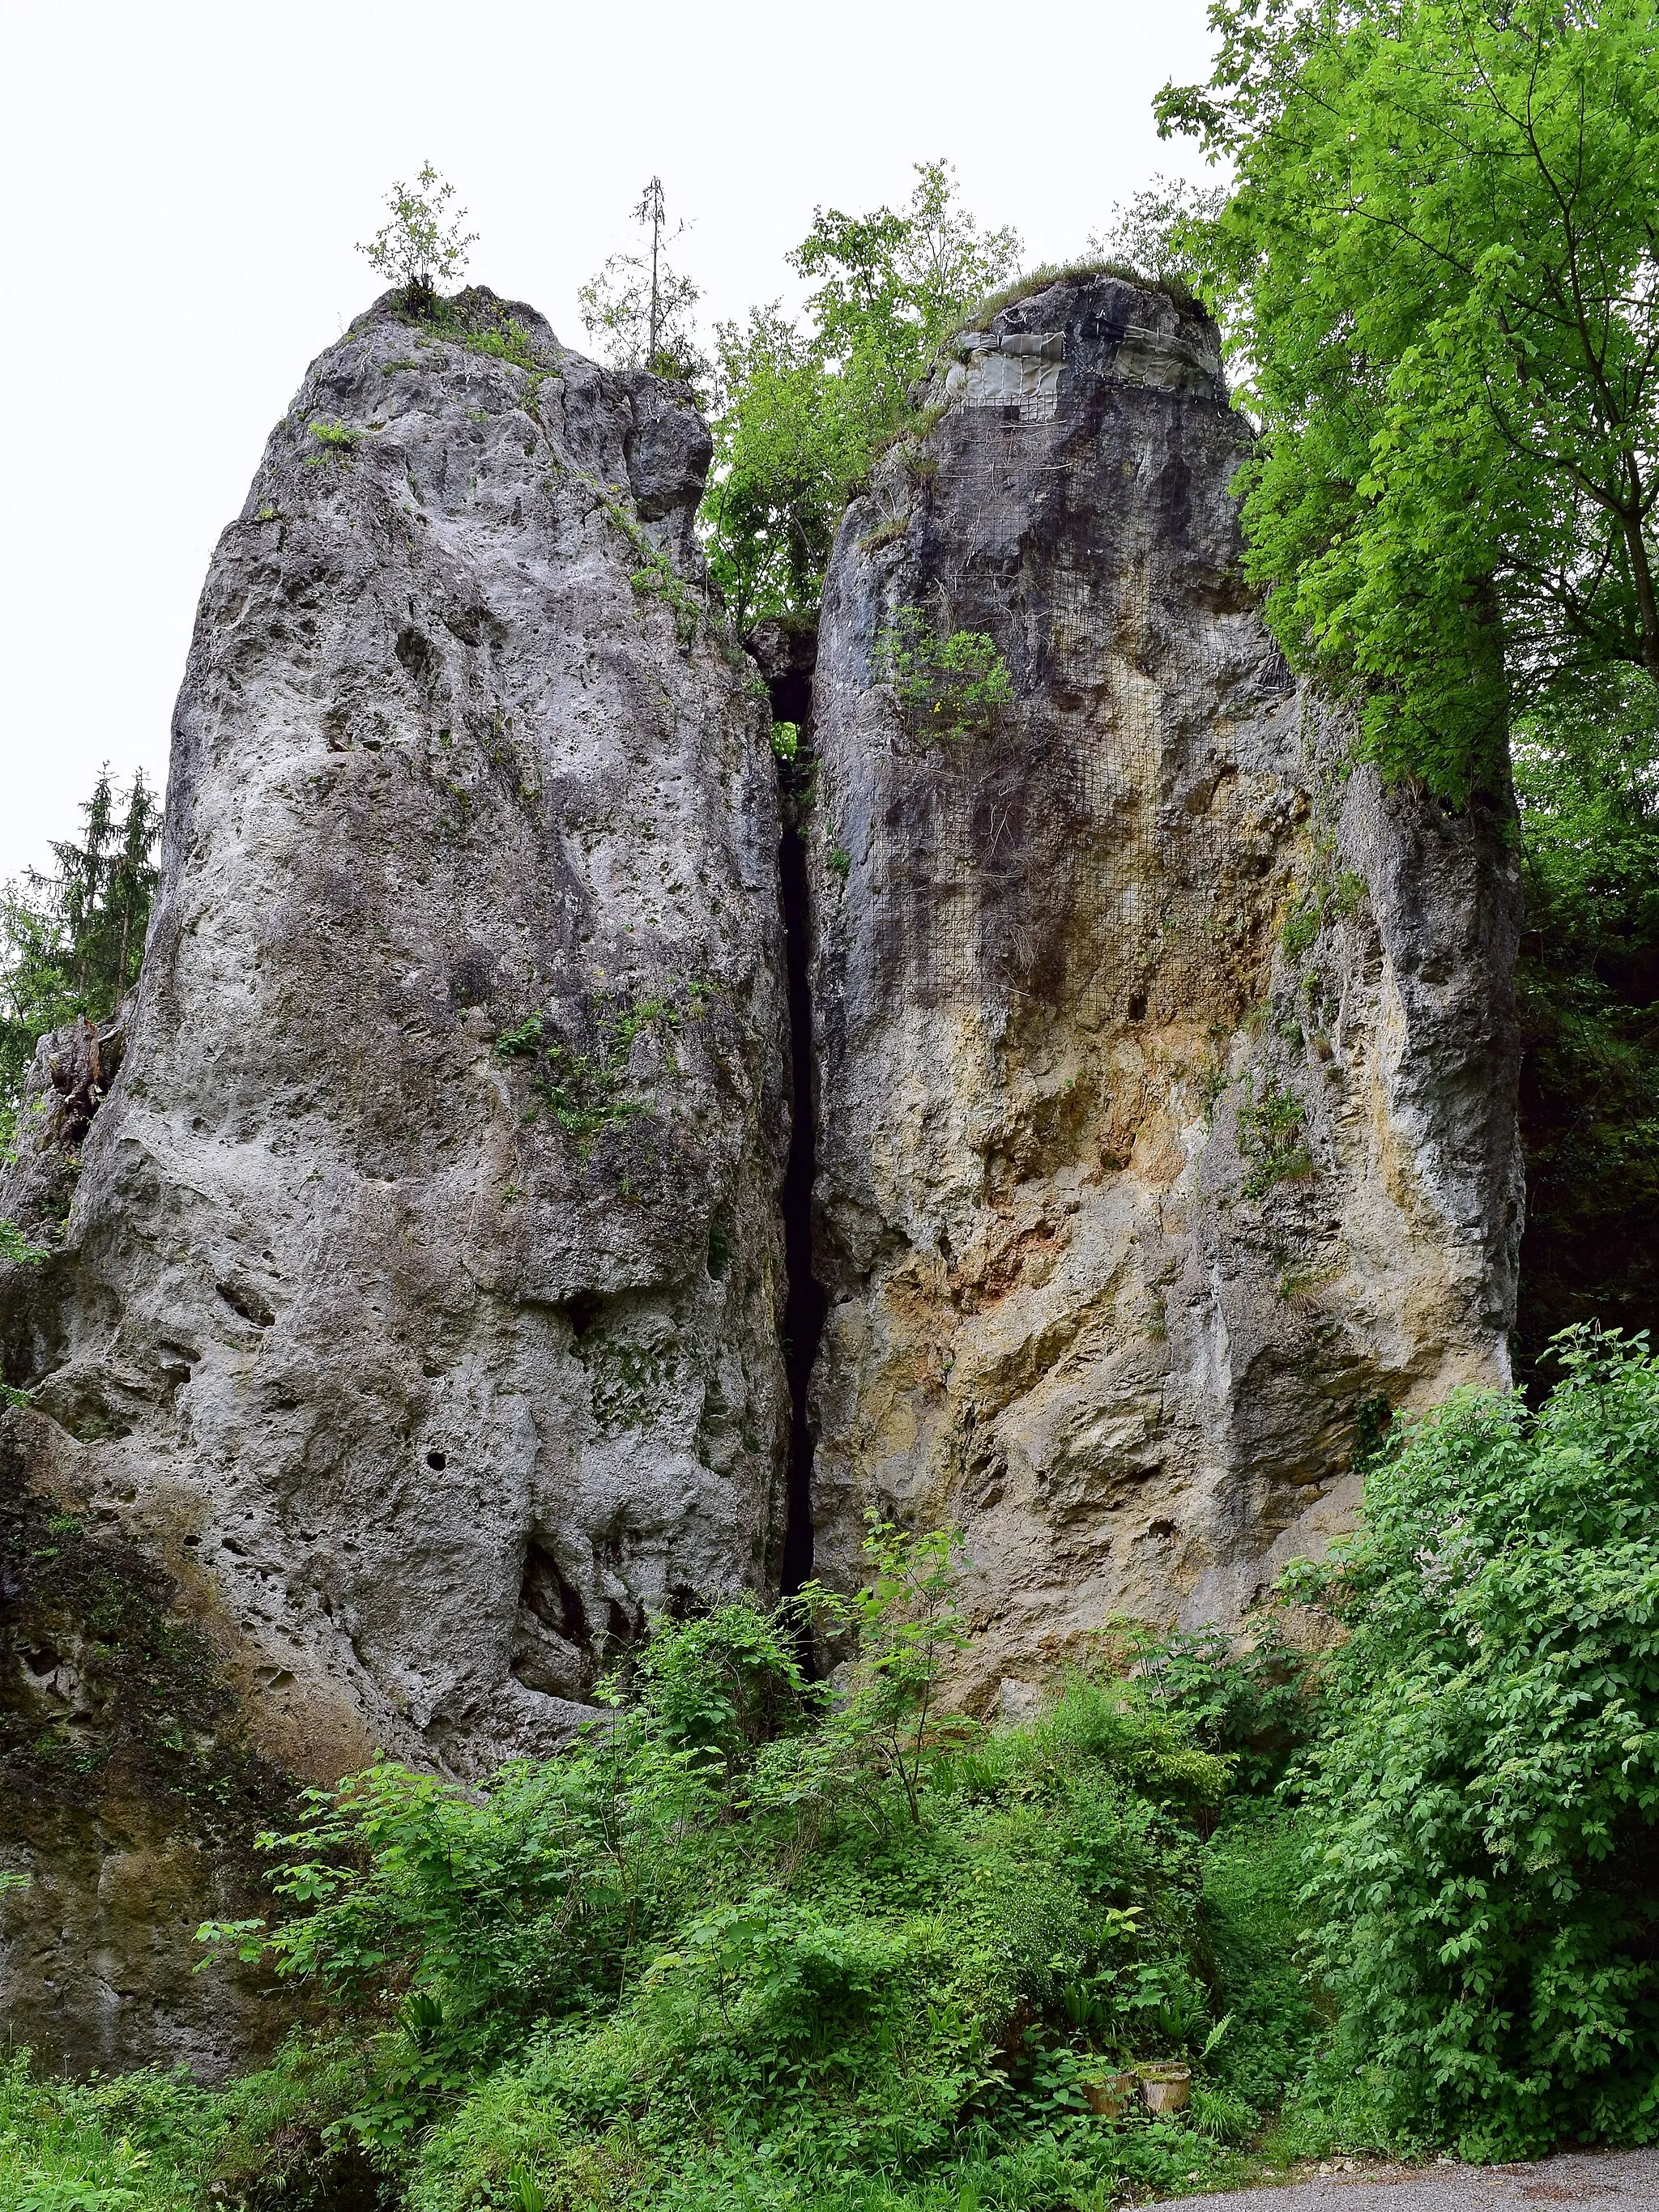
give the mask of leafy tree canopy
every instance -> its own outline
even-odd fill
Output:
[[[951,168],[941,161],[917,165],[917,184],[902,211],[884,206],[860,216],[819,208],[809,234],[788,258],[791,267],[811,286],[799,323],[775,302],[753,309],[745,323],[725,322],[715,329],[715,460],[702,512],[710,565],[740,628],[768,615],[806,611],[817,600],[836,523],[850,494],[903,415],[909,386],[966,312],[1014,271],[1021,242],[1012,228],[984,231],[960,202]]]
[[[1659,173],[1659,33],[1649,0],[1214,0],[1219,55],[1207,85],[1166,88],[1157,104],[1161,131],[1191,134],[1237,167],[1237,190],[1198,241],[1202,282],[1249,369],[1246,395],[1267,434],[1250,477],[1246,514],[1251,573],[1267,587],[1268,617],[1292,659],[1360,701],[1365,747],[1387,768],[1457,797],[1499,765],[1508,723],[1602,668],[1628,665],[1659,684],[1653,508],[1659,489],[1659,248],[1653,179]]]

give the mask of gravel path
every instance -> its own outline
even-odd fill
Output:
[[[1486,2167],[1448,2163],[1423,2167],[1338,2163],[1283,2186],[1215,2193],[1164,2203],[1157,2212],[1544,2212],[1551,2205],[1573,2206],[1587,2212],[1659,2212],[1659,2148],[1633,2151],[1565,2153],[1537,2163]]]

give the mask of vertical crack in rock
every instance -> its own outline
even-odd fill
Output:
[[[787,1532],[783,1554],[782,1586],[785,1595],[794,1592],[811,1574],[813,1561],[811,1486],[812,1443],[808,1410],[809,1386],[822,1332],[823,1297],[814,1273],[812,1215],[817,1145],[811,1000],[810,988],[810,898],[805,844],[793,822],[787,822],[780,843],[780,883],[785,924],[793,1096],[791,1140],[783,1188],[783,1231],[787,1285],[784,1323],[785,1362],[791,1401]]]
[[[778,763],[782,829],[779,848],[779,888],[784,927],[791,1052],[791,1139],[782,1192],[783,1235],[787,1285],[784,1323],[784,1362],[790,1393],[791,1420],[787,1480],[787,1514],[781,1585],[785,1595],[797,1590],[813,1571],[812,1438],[809,1416],[809,1389],[823,1328],[823,1296],[814,1269],[813,1196],[817,1170],[817,1102],[811,978],[811,898],[805,847],[811,779],[809,732],[817,632],[805,623],[768,620],[746,641],[767,682],[774,723],[794,725],[802,747],[794,760]]]

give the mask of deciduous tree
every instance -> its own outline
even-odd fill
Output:
[[[1200,241],[1200,277],[1250,368],[1246,402],[1259,413],[1265,441],[1248,477],[1249,562],[1286,652],[1359,702],[1365,747],[1389,769],[1456,796],[1498,768],[1510,722],[1593,670],[1624,664],[1659,684],[1659,605],[1653,520],[1659,477],[1659,29],[1648,0],[1214,0],[1219,55],[1206,85],[1166,88],[1157,105],[1162,131],[1195,134],[1211,155],[1236,164],[1237,189]]]
[[[963,314],[1014,271],[1021,241],[1011,228],[984,232],[961,203],[948,163],[917,164],[917,184],[902,212],[884,206],[860,216],[819,208],[807,237],[788,258],[792,268],[811,285],[802,324],[790,320],[776,302],[716,328],[716,455],[702,515],[711,566],[740,627],[766,615],[805,611],[817,602],[836,526],[850,493],[902,417],[910,386]]]

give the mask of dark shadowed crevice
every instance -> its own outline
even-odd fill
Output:
[[[811,1575],[813,1555],[811,1491],[812,1443],[807,1412],[808,1387],[822,1330],[824,1300],[813,1273],[812,1200],[816,1169],[816,1102],[814,1094],[812,1020],[809,970],[809,897],[805,845],[797,826],[798,802],[786,783],[783,830],[780,846],[780,879],[786,935],[793,1106],[791,1138],[782,1200],[787,1279],[783,1352],[792,1404],[782,1589],[788,1595]]]
[[[780,894],[785,930],[791,1066],[791,1138],[782,1196],[787,1286],[782,1347],[792,1407],[781,1589],[790,1595],[811,1576],[813,1560],[811,1478],[813,1444],[808,1415],[808,1389],[823,1324],[825,1299],[813,1273],[813,1191],[816,1172],[816,1100],[810,969],[811,903],[805,830],[812,785],[810,719],[817,640],[814,617],[768,617],[744,641],[768,685],[774,725],[791,725],[791,737],[778,765],[781,826],[779,855]]]

